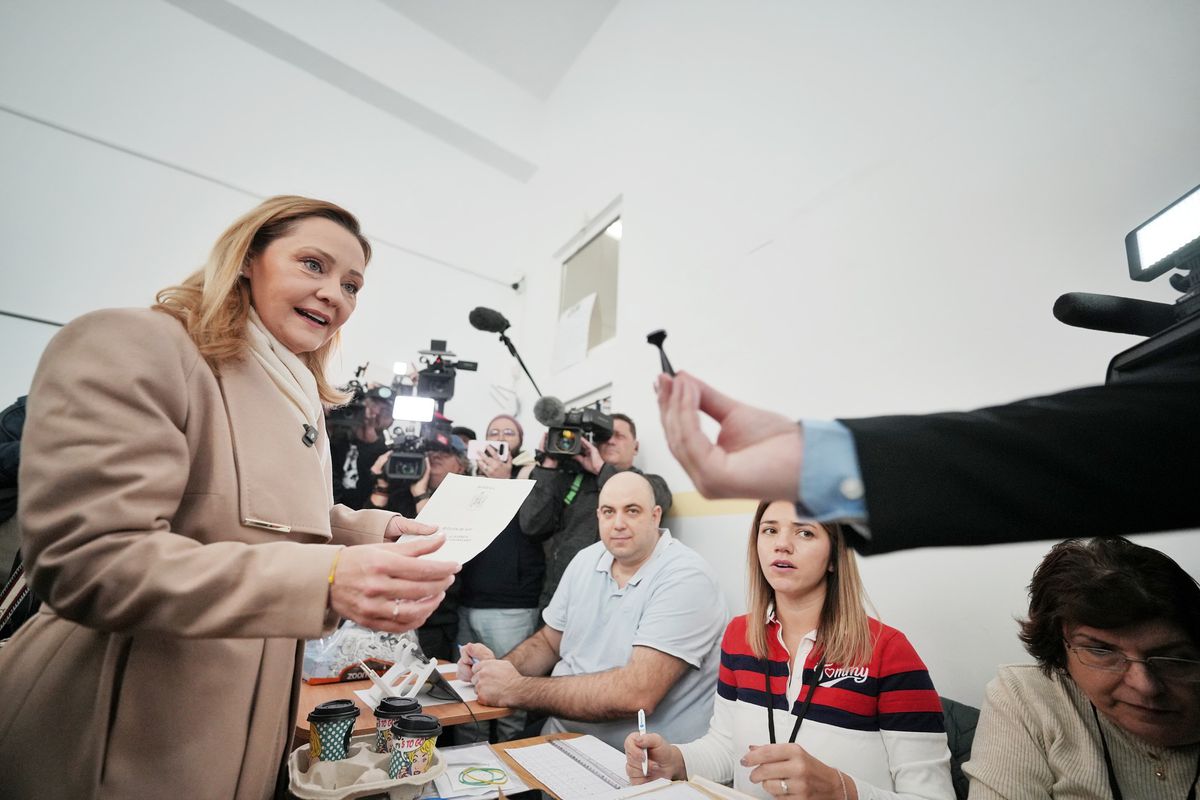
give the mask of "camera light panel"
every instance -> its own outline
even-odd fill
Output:
[[[1200,253],[1200,185],[1137,228],[1126,237],[1126,246],[1131,279],[1143,281],[1149,281],[1174,268],[1188,258]]]
[[[393,417],[397,420],[420,422],[427,422],[433,419],[435,408],[435,402],[433,398],[409,396],[398,396],[395,401],[393,409]]]

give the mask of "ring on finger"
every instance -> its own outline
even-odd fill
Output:
[[[780,777],[780,784],[782,791],[784,795],[788,794],[788,786],[786,780]]]
[[[402,600],[399,598],[395,598],[393,606],[392,620],[397,620],[400,613]]]

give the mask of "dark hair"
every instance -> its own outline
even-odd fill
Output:
[[[633,438],[637,439],[637,431],[636,426],[632,419],[628,415],[621,413],[614,413],[610,415],[614,421],[619,420],[625,421],[630,427]]]
[[[1099,537],[1092,539],[1068,539],[1054,546],[1035,570],[1030,586],[1029,618],[1021,623],[1020,636],[1028,651],[1046,672],[1066,667],[1063,625],[1083,625],[1103,629],[1115,629],[1158,619],[1177,625],[1195,644],[1200,644],[1200,585],[1173,560],[1157,550],[1135,544],[1122,537]]]

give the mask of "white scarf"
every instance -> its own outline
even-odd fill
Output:
[[[251,354],[262,367],[280,392],[287,400],[297,420],[318,430],[322,429],[323,408],[320,398],[315,377],[307,365],[294,353],[276,339],[265,327],[255,309],[249,310],[248,339]],[[322,437],[322,442],[318,449],[319,459],[324,472],[331,459],[327,437]],[[332,485],[327,485],[327,491],[332,505]]]

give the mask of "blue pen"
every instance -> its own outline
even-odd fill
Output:
[[[638,729],[641,736],[646,735],[646,721],[644,709],[639,709],[638,714]],[[648,777],[648,748],[643,748],[642,772],[644,777]]]

